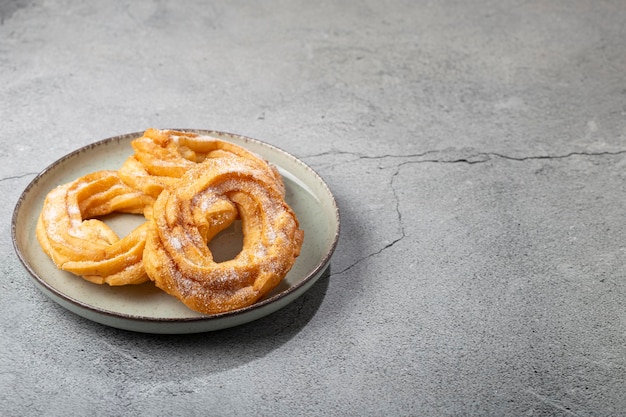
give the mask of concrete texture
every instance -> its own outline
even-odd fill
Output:
[[[0,2],[0,168],[1,217],[0,415],[194,416],[209,415],[544,415],[581,416],[624,415],[626,408],[626,242],[626,186],[626,9],[622,1],[336,1],[89,2],[37,0]],[[69,313],[39,293],[15,256],[10,237],[10,216],[20,193],[35,175],[62,155],[92,141],[149,127],[181,127],[215,129],[247,135],[276,145],[304,160],[322,175],[335,194],[342,214],[342,235],[329,272],[307,294],[274,315],[240,327],[207,334],[176,336],[139,335],[98,325]]]

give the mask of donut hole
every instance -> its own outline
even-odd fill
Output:
[[[235,220],[230,226],[219,233],[208,243],[208,246],[213,255],[213,260],[218,263],[224,262],[234,259],[243,249],[243,237],[242,224],[240,220]]]
[[[96,217],[103,222],[116,233],[119,238],[121,239],[125,237],[138,227],[147,221],[144,216],[140,214],[120,213],[115,212],[107,215]]]

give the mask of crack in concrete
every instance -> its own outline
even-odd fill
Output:
[[[342,270],[335,273],[331,273],[330,276],[340,275],[352,269],[362,262],[383,252],[391,248],[404,239],[406,235],[404,224],[402,220],[402,212],[400,209],[400,199],[398,196],[394,183],[400,172],[400,165],[397,165],[395,171],[392,175],[389,183],[395,202],[395,210],[397,214],[398,222],[400,230],[400,236],[388,243],[383,247],[378,250],[367,255],[357,260],[347,267]]]
[[[393,159],[410,159],[410,161],[406,161],[402,164],[421,163],[458,163],[475,164],[487,162],[495,158],[520,162],[534,160],[550,160],[567,159],[576,156],[596,157],[609,156],[616,156],[626,154],[626,150],[611,151],[591,152],[574,151],[565,154],[547,155],[534,155],[517,157],[495,152],[484,152],[474,153],[463,157],[451,158],[440,157],[436,158],[420,159],[430,155],[458,154],[460,150],[450,149],[446,150],[437,150],[420,153],[401,155],[394,154],[370,155],[347,151],[330,151],[303,157],[305,159],[322,157],[332,155],[346,155],[355,157],[355,160],[363,160],[368,159],[372,160]]]
[[[286,324],[279,327],[274,331],[274,335],[277,336],[286,333],[284,332],[290,329],[299,327],[299,322],[303,314],[305,307],[308,303],[307,293],[305,293],[294,302],[297,303],[297,306],[295,314],[291,315],[291,319]]]
[[[599,157],[606,156],[615,156],[619,155],[626,154],[626,150],[622,150],[618,151],[586,152],[576,152],[576,151],[561,155],[542,155],[522,157],[513,157],[502,154],[496,153],[491,153],[489,154],[503,159],[516,161],[539,160],[566,159],[575,156]]]
[[[405,238],[403,227],[401,224],[402,231],[402,235],[386,245],[382,248],[363,257],[358,259],[347,267],[339,271],[331,273],[330,276],[331,277],[345,273],[352,269],[362,262],[383,252],[392,247],[399,242]]]
[[[24,173],[22,174],[21,174],[10,176],[0,178],[0,182],[10,181],[11,180],[20,179],[25,177],[37,175],[37,173]]]
[[[351,152],[332,152],[322,153],[311,157],[341,154],[357,156],[357,159],[368,159],[377,160],[389,158],[401,158],[406,160],[395,165],[395,170],[391,176],[390,185],[395,202],[395,208],[401,235],[381,248],[366,255],[358,259],[345,268],[330,275],[330,276],[341,275],[351,270],[364,261],[378,255],[391,248],[403,240],[406,236],[404,225],[402,219],[402,213],[400,209],[400,200],[394,182],[399,175],[401,167],[406,165],[420,163],[447,163],[452,164],[463,163],[471,165],[486,162],[495,158],[519,162],[523,162],[533,160],[552,160],[567,159],[576,156],[594,157],[615,156],[626,154],[626,150],[619,151],[585,152],[575,151],[559,155],[540,155],[520,157],[515,157],[494,152],[473,154],[466,157],[451,159],[432,158],[428,159],[415,159],[434,154],[440,154],[446,151],[428,151],[423,153],[408,155],[394,155],[390,154],[378,156],[361,155]]]

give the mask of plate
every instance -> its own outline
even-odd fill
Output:
[[[12,240],[18,256],[40,290],[66,309],[90,320],[106,325],[127,330],[150,333],[175,334],[205,332],[236,326],[261,318],[278,310],[292,302],[310,288],[327,268],[338,241],[340,221],[336,202],[329,188],[319,175],[303,162],[286,152],[269,144],[247,137],[224,132],[190,129],[176,129],[212,136],[244,147],[275,164],[284,178],[287,201],[297,215],[305,235],[300,255],[289,273],[274,291],[251,306],[221,314],[205,315],[192,311],[177,299],[163,292],[150,283],[132,286],[114,287],[93,284],[57,268],[42,250],[35,236],[36,223],[45,197],[55,186],[66,183],[90,172],[103,169],[118,169],[133,152],[130,142],[144,133],[138,132],[105,139],[76,150],[56,161],[39,174],[24,190],[15,207],[12,220]],[[215,237],[225,250],[223,254],[216,254],[216,258],[233,256],[241,246],[241,233],[236,224]],[[143,216],[115,214],[102,219],[120,235],[127,233],[143,221]]]

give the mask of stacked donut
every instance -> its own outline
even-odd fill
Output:
[[[46,197],[37,225],[37,237],[44,251],[60,269],[70,272],[96,284],[122,285],[143,283],[150,280],[167,293],[176,297],[193,310],[207,314],[227,312],[253,304],[277,286],[293,266],[302,246],[303,234],[295,214],[285,201],[285,189],[281,176],[273,165],[241,147],[225,141],[188,132],[148,129],[142,136],[131,142],[134,152],[117,171],[100,171],[89,174],[54,189]],[[211,239],[238,219],[242,220],[243,248],[233,259],[216,263],[208,246]],[[96,218],[115,212],[142,213],[147,221],[121,239],[102,221]]]

